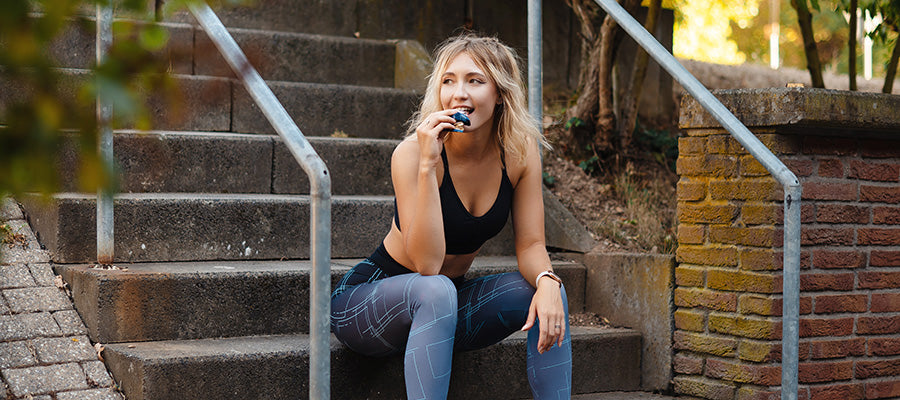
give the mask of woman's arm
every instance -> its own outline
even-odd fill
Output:
[[[540,322],[540,334],[538,342],[538,351],[542,353],[552,347],[553,343],[561,344],[565,333],[565,316],[559,283],[549,277],[542,277],[538,282],[534,281],[542,271],[552,271],[550,259],[545,247],[544,216],[540,155],[538,145],[533,145],[526,156],[526,164],[515,188],[513,207],[516,254],[520,272],[526,280],[534,285],[536,289],[529,312],[528,320],[522,329],[527,330],[531,328],[536,317]]]
[[[394,150],[391,163],[392,177],[399,215],[400,229],[406,253],[414,265],[416,271],[423,275],[435,275],[440,272],[446,252],[437,173],[441,160],[440,154],[443,147],[443,130],[452,128],[455,121],[449,115],[452,110],[432,114],[417,129],[416,140],[406,139]]]

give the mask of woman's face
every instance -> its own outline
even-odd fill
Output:
[[[497,87],[477,65],[467,53],[461,53],[452,59],[441,78],[440,98],[443,109],[457,109],[468,115],[472,125],[463,128],[468,132],[477,131],[481,129],[491,129],[493,121],[495,107],[500,101]]]

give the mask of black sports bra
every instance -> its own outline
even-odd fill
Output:
[[[505,225],[512,206],[513,188],[506,171],[505,162],[501,156],[504,166],[499,190],[493,206],[483,215],[477,217],[470,214],[458,196],[450,175],[447,156],[445,149],[441,154],[444,167],[443,179],[439,189],[447,254],[470,254],[478,250],[485,242],[498,234]],[[394,221],[400,230],[398,207],[395,199],[395,210]]]

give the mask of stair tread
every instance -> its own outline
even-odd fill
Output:
[[[115,263],[117,267],[125,269],[109,269],[95,268],[95,264],[77,264],[61,265],[57,267],[66,270],[79,270],[100,275],[104,275],[104,279],[114,279],[118,277],[131,277],[143,275],[148,275],[158,279],[174,278],[179,275],[212,274],[291,272],[307,272],[311,270],[313,263],[309,260],[283,261],[275,260],[232,261],[198,261],[176,262],[120,263]],[[515,268],[517,264],[516,256],[485,256],[475,258],[471,271]],[[344,273],[362,260],[362,258],[331,259],[331,269],[340,273]],[[551,262],[554,267],[579,266],[579,262],[566,260],[556,260]]]
[[[263,335],[253,336],[160,341],[118,343],[105,345],[106,349],[126,356],[151,360],[177,360],[185,357],[200,358],[213,356],[236,357],[236,358],[282,352],[294,353],[309,351],[309,334],[289,334],[287,335]],[[593,327],[589,326],[571,326],[572,341],[602,337],[614,338],[618,337],[640,335],[637,331],[627,328]],[[519,344],[526,340],[527,332],[515,332],[502,341],[507,344]],[[331,351],[348,350],[331,334]]]
[[[308,201],[310,195],[300,194],[277,194],[255,193],[197,193],[175,192],[149,192],[147,193],[118,193],[114,195],[114,199],[121,200],[170,200],[174,201],[193,200],[251,201],[270,202]],[[393,201],[393,196],[383,195],[332,195],[332,202],[347,201]],[[52,197],[62,200],[79,200],[96,201],[97,194],[92,193],[70,192],[54,193]]]

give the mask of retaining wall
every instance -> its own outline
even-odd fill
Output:
[[[717,97],[800,178],[802,183],[801,282],[799,371],[800,399],[883,399],[900,397],[900,112],[900,96],[799,88],[781,89],[733,90],[716,92]],[[678,229],[674,298],[674,388],[677,393],[709,399],[778,399],[781,377],[783,193],[780,185],[690,96],[682,102],[680,122],[684,137],[679,138]]]

